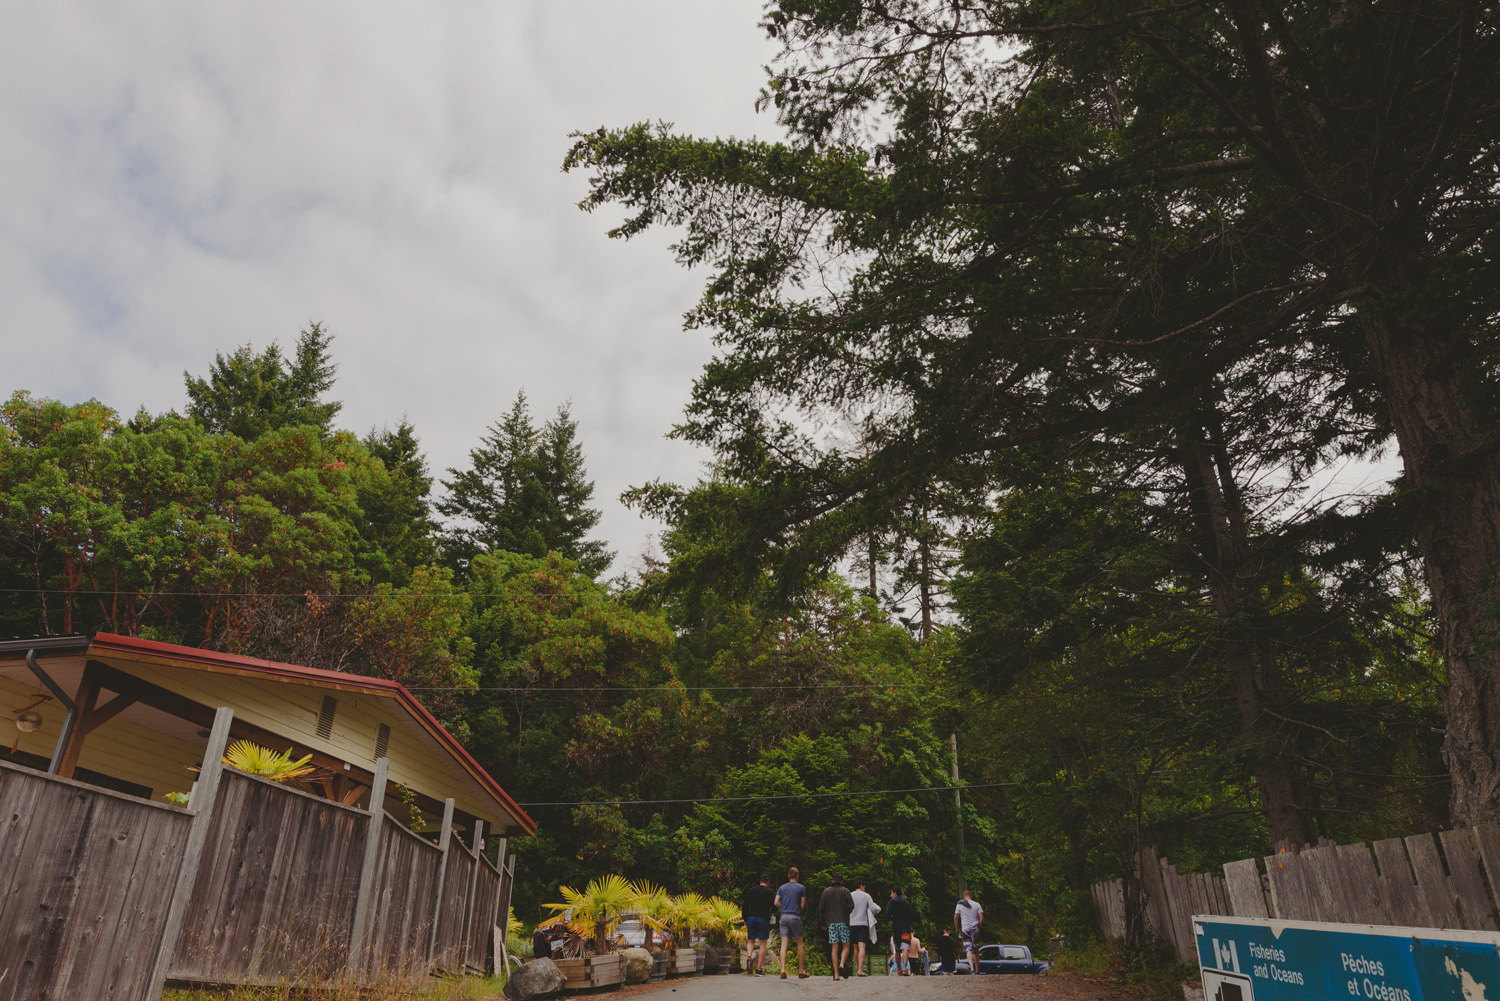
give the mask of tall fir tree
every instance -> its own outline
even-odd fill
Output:
[[[461,570],[482,553],[509,552],[538,556],[554,551],[576,562],[590,576],[598,577],[614,559],[602,541],[584,538],[599,521],[600,511],[589,506],[595,484],[586,478],[582,450],[577,441],[577,424],[565,405],[540,428],[534,423],[524,391],[519,392],[508,413],[486,431],[479,446],[471,451],[469,469],[449,469],[450,478],[442,481],[449,495],[437,503],[438,512],[455,522],[443,533],[444,554],[449,562]]]
[[[285,358],[278,343],[274,342],[258,354],[247,344],[227,356],[217,353],[207,379],[184,373],[188,398],[187,416],[213,434],[229,433],[249,442],[266,433],[288,427],[306,425],[318,428],[325,435],[332,433],[332,422],[343,403],[322,399],[333,385],[337,369],[330,352],[332,337],[316,322],[300,333],[292,359]]]
[[[377,544],[385,555],[388,566],[381,582],[389,581],[403,587],[410,581],[412,569],[434,561],[437,526],[432,516],[431,491],[433,480],[413,427],[404,417],[395,427],[371,431],[364,441],[365,448],[385,466],[389,478],[361,492],[360,504],[366,519],[368,537]]]

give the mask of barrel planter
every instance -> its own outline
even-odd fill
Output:
[[[553,960],[567,979],[563,989],[569,992],[622,985],[625,979],[625,958],[618,954],[608,954],[584,958]]]
[[[665,950],[655,950],[653,954],[653,964],[649,982],[655,983],[664,980],[669,974],[669,968],[673,961],[671,954]]]
[[[688,949],[680,948],[676,950],[675,967],[678,976],[690,976],[702,973],[704,968],[705,956],[701,949]]]

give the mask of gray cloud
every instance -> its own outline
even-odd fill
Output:
[[[758,0],[543,0],[520,3],[133,4],[95,1],[12,10],[0,47],[0,299],[5,305],[5,392],[20,388],[68,401],[96,397],[122,410],[181,407],[183,370],[204,371],[216,350],[292,339],[310,319],[334,332],[344,424],[359,431],[410,416],[436,470],[455,465],[523,384],[539,412],[571,398],[605,515],[601,530],[627,562],[655,529],[615,502],[624,486],[657,477],[691,480],[704,456],[661,437],[676,420],[710,347],[702,333],[683,333],[679,316],[697,297],[701,279],[676,267],[659,232],[625,245],[604,238],[611,220],[576,211],[585,179],[558,171],[570,131],[660,118],[705,135],[774,134],[774,121],[752,109],[772,49],[757,28]]]

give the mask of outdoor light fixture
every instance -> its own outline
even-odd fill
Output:
[[[19,714],[16,718],[16,727],[23,732],[33,732],[39,729],[43,722],[43,717],[32,709]]]

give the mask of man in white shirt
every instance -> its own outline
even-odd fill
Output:
[[[979,934],[983,919],[983,910],[981,905],[973,899],[971,891],[965,887],[956,905],[953,921],[963,947],[967,954],[971,974],[979,973],[978,960]]]
[[[856,881],[856,888],[852,894],[854,905],[850,920],[851,932],[851,940],[854,946],[854,963],[857,976],[866,976],[866,957],[867,947],[873,943],[874,937],[875,916],[880,913],[881,909],[867,892],[865,880],[861,879]]]

